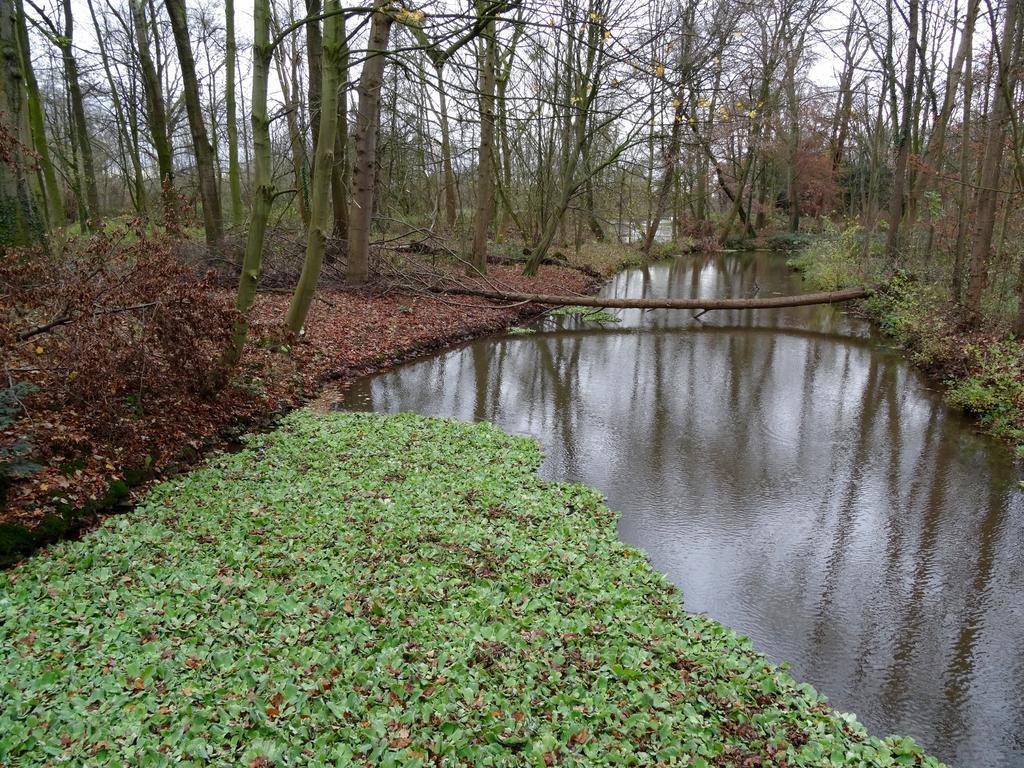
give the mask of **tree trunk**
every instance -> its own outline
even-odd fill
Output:
[[[28,160],[24,155],[23,148],[31,145],[31,131],[24,96],[24,87],[18,29],[18,18],[13,4],[5,3],[0,7],[0,117],[0,137],[9,151],[0,166],[0,254],[9,246],[22,247],[43,243],[43,226],[29,183]]]
[[[303,328],[321,271],[325,243],[332,226],[330,191],[330,183],[334,164],[335,136],[337,121],[337,103],[342,57],[339,25],[340,9],[339,0],[326,0],[325,9],[328,15],[325,21],[322,45],[324,57],[321,75],[322,87],[319,91],[321,112],[319,117],[313,179],[312,208],[304,265],[289,307],[286,323],[291,333],[297,335]]]
[[[231,209],[231,220],[233,225],[240,226],[245,218],[241,194],[241,171],[239,163],[236,94],[236,61],[237,49],[235,37],[234,14],[234,0],[225,0],[226,30],[226,97],[229,189]]]
[[[253,0],[252,86],[252,128],[253,172],[252,211],[249,215],[249,235],[246,241],[241,274],[238,280],[238,293],[235,304],[240,314],[227,360],[234,364],[241,357],[249,331],[248,313],[255,299],[263,264],[263,240],[274,199],[273,159],[270,154],[270,118],[267,112],[267,84],[270,79],[270,64],[273,54],[270,44],[270,0]]]
[[[596,214],[596,203],[595,199],[593,173],[590,161],[589,146],[585,145],[582,152],[585,178],[584,183],[584,194],[585,212],[588,229],[596,242],[605,242],[606,238],[603,228]]]
[[[988,131],[975,205],[975,223],[965,307],[968,322],[977,322],[980,318],[982,297],[988,281],[988,268],[996,217],[1001,166],[1007,125],[1009,121],[1015,74],[1010,68],[1020,0],[1007,0],[1004,22],[1001,38],[996,82],[989,119]]]
[[[274,48],[274,57],[279,81],[284,97],[284,107],[292,158],[293,175],[299,212],[304,228],[308,229],[310,221],[307,175],[307,155],[304,131],[300,123],[301,106],[296,61],[292,61],[293,78],[289,78],[285,50],[280,44]],[[280,24],[275,25],[280,30]]]
[[[180,64],[184,98],[190,129],[197,171],[207,246],[218,249],[223,239],[223,222],[215,175],[213,152],[206,130],[195,67],[190,41],[184,0],[166,0],[165,4],[168,12]]]
[[[476,296],[508,302],[527,302],[548,305],[567,306],[571,305],[604,308],[712,310],[784,308],[837,303],[858,299],[869,295],[870,291],[864,288],[851,288],[838,291],[786,296],[775,296],[760,298],[727,298],[723,299],[705,298],[615,298],[595,296],[566,296],[505,291],[493,291],[464,288],[436,288],[433,292]]]
[[[352,194],[349,215],[348,281],[357,284],[367,281],[369,270],[369,237],[373,211],[377,139],[379,118],[379,103],[392,17],[387,11],[387,0],[375,0],[371,24],[367,58],[364,62],[358,88],[358,107],[355,126]]]
[[[323,64],[324,42],[319,19],[322,7],[321,0],[305,0],[307,19],[305,24],[306,38],[307,67],[308,73],[307,97],[314,159],[310,174],[315,173],[315,158],[319,137],[323,76],[322,70]]]
[[[933,131],[929,140],[921,172],[918,177],[912,197],[919,200],[932,184],[938,168],[944,158],[945,141],[950,119],[956,104],[956,99],[965,64],[969,57],[973,46],[973,34],[981,0],[969,0],[964,26],[964,30],[952,65],[949,69],[943,103],[939,113],[935,118]]]
[[[32,67],[26,22],[22,0],[17,0],[14,9],[16,16],[15,34],[18,38],[18,48],[20,72],[25,82],[25,104],[31,130],[32,145],[39,158],[38,162],[43,181],[47,217],[51,229],[63,226],[66,222],[62,194],[50,153],[46,132],[39,87]]]
[[[339,33],[342,39],[340,83],[337,107],[338,113],[336,131],[334,169],[331,181],[334,216],[333,236],[343,239],[348,239],[348,200],[350,175],[348,146],[349,142],[348,120],[349,50],[346,33],[345,17],[341,16],[339,20],[341,25]]]
[[[173,186],[174,178],[172,145],[169,136],[162,85],[150,52],[148,30],[143,0],[130,0],[133,21],[137,54],[139,58],[141,77],[145,94],[147,119],[150,135],[156,152],[164,212],[165,223],[169,224],[175,221],[176,216]]]
[[[496,63],[495,26],[493,20],[487,26],[482,41],[482,50],[480,56],[479,100],[480,110],[480,137],[478,159],[477,201],[471,257],[471,269],[480,274],[485,274],[487,269],[487,238],[494,211],[495,198],[494,191],[494,167],[493,154],[495,115],[495,77]],[[478,2],[478,7],[482,11],[482,4]]]
[[[890,200],[885,250],[886,259],[890,265],[895,263],[905,204],[905,194],[911,145],[911,122],[916,80],[915,75],[918,52],[918,32],[919,0],[909,0],[909,48],[907,54],[906,74],[902,90],[903,101],[896,141],[896,156]],[[890,72],[890,77],[894,77],[894,72]]]
[[[831,164],[833,173],[838,171],[842,163],[846,140],[848,133],[852,109],[853,93],[853,78],[856,72],[856,67],[860,60],[851,46],[856,28],[856,14],[851,11],[849,17],[844,43],[844,64],[839,83],[839,93],[837,109],[833,119],[831,135]]]
[[[73,50],[73,35],[74,27],[71,0],[63,0],[64,16],[64,34],[58,43],[62,54],[69,96],[82,162],[82,179],[85,194],[86,214],[90,227],[95,228],[100,222],[100,205],[91,138],[85,112],[77,64]]]
[[[958,192],[958,217],[957,234],[954,249],[954,260],[951,278],[951,296],[954,304],[960,304],[962,294],[963,268],[968,241],[969,175],[971,152],[972,104],[974,79],[972,50],[968,48],[965,69],[965,80],[963,100],[963,115],[961,125],[961,139],[959,172],[960,184]]]
[[[457,221],[457,210],[456,187],[451,154],[450,127],[443,71],[443,65],[436,67],[438,87],[439,116],[441,135],[441,151],[446,228],[448,232],[454,231]]]
[[[681,92],[675,99],[675,106],[668,150],[666,154],[664,168],[656,196],[652,214],[641,250],[645,254],[650,254],[661,221],[664,216],[672,189],[680,152],[685,106]]]
[[[100,25],[92,0],[87,0],[86,4],[94,25],[101,62],[110,92],[122,161],[128,159],[124,156],[129,155],[133,173],[131,180],[135,188],[135,205],[139,214],[144,214],[146,207],[141,160],[138,153],[133,146],[126,115],[110,63],[105,38],[109,35],[109,31]],[[126,143],[131,148],[125,150]]]
[[[799,232],[801,216],[800,203],[800,182],[798,164],[801,142],[801,129],[799,117],[799,106],[796,82],[796,69],[802,52],[799,47],[795,51],[788,51],[784,81],[787,100],[787,111],[789,119],[789,156],[786,170],[787,192],[789,207],[789,231],[795,233]]]

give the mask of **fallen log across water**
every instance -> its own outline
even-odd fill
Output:
[[[459,287],[440,288],[431,288],[433,292],[473,296],[511,302],[533,303],[556,306],[571,305],[604,308],[641,309],[684,309],[696,310],[763,309],[839,303],[866,297],[871,291],[865,288],[854,288],[837,291],[785,296],[741,298],[676,298],[634,299],[592,296],[565,296],[482,290]]]

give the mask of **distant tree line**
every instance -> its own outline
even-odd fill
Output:
[[[1024,251],[1021,244],[1024,173],[1021,0],[769,0],[751,4],[726,0],[475,0],[458,4],[381,2],[342,7],[339,0],[255,0],[251,24],[226,3],[172,0],[0,0],[0,117],[0,236],[7,245],[46,245],[73,232],[99,231],[110,218],[131,215],[184,235],[199,222],[208,248],[218,253],[228,237],[243,239],[237,307],[245,314],[256,297],[268,229],[287,226],[304,233],[307,253],[286,320],[293,333],[302,329],[330,242],[344,242],[345,274],[355,284],[370,278],[372,239],[420,233],[447,239],[472,271],[486,272],[488,249],[508,239],[527,247],[526,272],[534,272],[554,248],[592,240],[631,240],[650,251],[660,228],[716,245],[783,232],[799,234],[842,218],[861,227],[864,252],[893,270],[913,265],[943,284],[969,323],[994,302],[1013,300],[1024,331]],[[233,350],[239,354],[248,331],[240,321]]]

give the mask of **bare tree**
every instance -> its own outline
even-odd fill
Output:
[[[219,247],[223,239],[223,222],[214,166],[214,155],[204,121],[195,64],[190,41],[186,10],[184,0],[164,0],[171,23],[181,71],[184,99],[190,128],[203,211],[203,219],[207,245],[212,248]]]

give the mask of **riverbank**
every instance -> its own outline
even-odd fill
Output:
[[[860,246],[849,233],[819,239],[790,259],[789,265],[803,274],[807,283],[819,291],[861,286],[873,287],[872,295],[858,303],[858,312],[902,347],[913,362],[941,385],[948,403],[974,416],[985,431],[1013,445],[1018,455],[1024,455],[1024,343],[992,325],[966,329],[960,324],[944,291],[939,286],[918,280],[911,274],[902,272],[889,276],[874,275],[859,262]]]
[[[490,426],[404,415],[326,414],[297,411],[275,431],[247,439],[247,449],[155,487],[137,511],[109,519],[82,541],[63,543],[1,575],[0,630],[0,762],[177,765],[448,765],[940,765],[907,740],[869,738],[852,716],[837,714],[812,690],[766,662],[746,640],[708,618],[683,612],[677,592],[635,551],[618,541],[614,515],[592,489],[540,481],[538,445]]]
[[[0,511],[0,566],[9,564],[44,545],[82,532],[112,511],[125,511],[146,484],[189,469],[213,448],[230,446],[241,434],[270,425],[283,414],[316,395],[325,383],[346,381],[468,339],[493,333],[537,314],[542,308],[521,304],[504,304],[473,297],[445,297],[382,284],[360,290],[324,289],[313,304],[302,341],[286,347],[280,327],[289,299],[288,293],[261,293],[252,312],[252,343],[227,386],[213,393],[175,393],[173,399],[148,398],[144,403],[125,402],[114,423],[92,419],[89,400],[53,411],[45,384],[11,408],[18,417],[2,430],[6,441],[31,445],[40,469],[12,480]],[[521,290],[558,290],[581,294],[594,292],[602,282],[575,269],[545,266],[535,278],[525,278],[513,267],[492,266],[485,285]],[[53,339],[37,337],[22,345],[20,366],[58,365]]]

